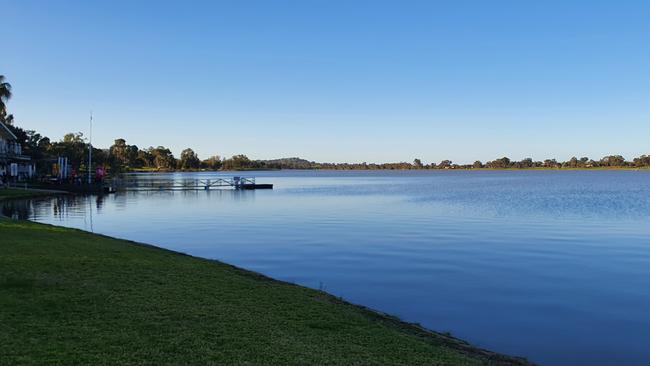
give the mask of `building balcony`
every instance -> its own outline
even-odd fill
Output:
[[[31,157],[27,155],[22,154],[18,154],[11,152],[4,151],[0,151],[0,159],[5,160],[12,160],[27,161],[31,160]]]

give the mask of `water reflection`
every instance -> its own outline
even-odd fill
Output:
[[[25,220],[30,218],[31,214],[34,210],[31,200],[12,200],[0,202],[0,209],[3,216],[12,218],[13,219],[18,219]]]

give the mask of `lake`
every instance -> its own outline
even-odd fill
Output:
[[[3,213],[36,221],[77,228],[152,244],[202,257],[216,259],[280,279],[329,292],[352,302],[377,309],[441,332],[449,332],[476,345],[500,352],[524,356],[543,365],[647,365],[650,359],[650,171],[279,171],[235,173],[257,177],[258,183],[273,183],[276,189],[251,191],[218,190],[183,192],[133,192],[102,196],[45,198],[5,204]],[[216,173],[178,173],[165,175],[177,178],[214,177]]]

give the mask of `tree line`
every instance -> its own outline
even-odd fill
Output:
[[[552,159],[538,161],[528,158],[519,161],[515,161],[505,157],[486,162],[476,161],[471,164],[457,164],[448,159],[437,163],[423,164],[419,158],[410,163],[406,162],[390,163],[321,163],[298,158],[289,158],[270,160],[251,160],[245,155],[236,155],[229,158],[222,158],[217,154],[201,160],[193,149],[189,148],[183,150],[177,159],[168,147],[160,146],[141,149],[136,145],[127,144],[125,139],[118,137],[110,147],[102,149],[93,147],[93,165],[105,167],[109,172],[116,173],[137,170],[154,170],[163,171],[186,170],[245,170],[268,169],[321,169],[344,170],[400,170],[423,169],[527,169],[542,168],[565,169],[612,168],[650,168],[650,155],[643,155],[628,161],[620,155],[611,155],[595,160],[585,157],[579,158],[575,157],[563,162]],[[48,174],[49,165],[38,163],[55,161],[58,156],[67,157],[72,167],[80,171],[86,170],[89,145],[81,132],[66,134],[60,141],[53,141],[33,130],[26,130],[16,126],[13,114],[8,114],[7,103],[12,96],[11,87],[3,75],[0,75],[0,119],[16,136],[23,147],[23,153],[30,156],[36,163],[40,174]]]
[[[102,166],[112,173],[143,170],[170,171],[180,170],[184,171],[205,170],[255,170],[288,169],[343,170],[388,170],[465,169],[540,169],[544,168],[557,169],[622,168],[650,168],[650,155],[642,155],[629,161],[620,155],[611,155],[595,160],[585,157],[579,158],[575,157],[563,162],[552,159],[538,161],[528,158],[518,161],[504,157],[486,162],[476,161],[471,164],[457,164],[448,159],[437,163],[424,164],[419,158],[412,162],[382,163],[321,163],[298,158],[289,158],[269,160],[252,160],[242,154],[226,158],[214,155],[202,160],[192,148],[183,149],[178,159],[168,147],[160,146],[141,149],[136,145],[127,144],[125,139],[119,138],[108,148],[93,148],[93,165]],[[89,145],[81,132],[66,134],[60,141],[53,141],[32,130],[25,130],[15,125],[12,118],[5,118],[4,123],[18,138],[23,147],[23,153],[30,156],[37,162],[53,161],[59,156],[67,157],[74,168],[85,172]],[[41,173],[47,173],[48,164],[36,164]]]
[[[505,157],[486,162],[476,161],[471,164],[457,164],[449,160],[443,160],[438,163],[423,164],[421,159],[416,159],[411,163],[406,162],[377,164],[373,163],[320,163],[297,158],[293,158],[257,161],[266,168],[285,169],[322,169],[345,170],[385,170],[450,169],[533,169],[537,168],[566,169],[613,168],[650,168],[650,155],[642,155],[629,162],[620,155],[608,155],[596,161],[587,157],[579,158],[573,157],[567,161],[560,162],[555,159],[548,159],[541,161],[535,161],[531,158],[515,161]]]

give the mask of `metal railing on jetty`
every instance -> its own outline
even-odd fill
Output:
[[[242,189],[250,190],[253,189],[273,189],[273,184],[257,184],[255,177],[212,177],[200,179],[193,178],[161,177],[132,177],[128,176],[120,178],[112,178],[104,183],[105,187],[110,191],[176,191],[199,190],[205,190],[225,188]]]

